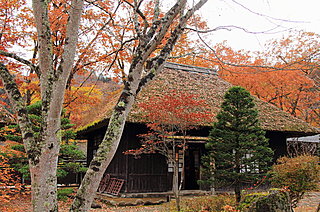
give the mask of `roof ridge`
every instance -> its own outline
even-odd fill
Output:
[[[165,68],[174,69],[190,72],[201,73],[208,74],[217,75],[217,70],[209,68],[196,66],[182,64],[170,62],[166,62],[164,65]]]

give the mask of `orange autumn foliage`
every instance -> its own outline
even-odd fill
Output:
[[[319,35],[305,32],[295,32],[282,39],[270,41],[266,48],[266,52],[257,53],[233,50],[224,43],[214,46],[215,53],[208,49],[195,35],[192,30],[187,29],[181,36],[168,61],[186,64],[219,69],[220,76],[235,85],[241,85],[260,98],[277,106],[293,115],[301,118],[316,126],[319,126],[320,115],[319,106],[319,90],[313,78],[319,64]],[[88,3],[82,16],[83,21],[80,27],[80,39],[78,45],[78,53],[69,82],[65,103],[73,121],[80,122],[84,113],[88,112],[88,108],[96,108],[105,101],[106,95],[101,95],[102,89],[94,83],[86,82],[82,84],[77,80],[77,76],[84,78],[103,73],[119,81],[125,77],[125,64],[130,64],[132,59],[132,50],[137,46],[134,22],[124,16],[118,16],[119,13],[128,14],[132,8],[128,3],[134,4],[134,1],[108,1],[96,0],[92,4]],[[27,55],[32,63],[37,64],[36,54],[38,50],[34,28],[33,17],[30,7],[25,1],[9,0],[11,1],[0,0],[0,29],[1,33],[0,40],[0,50],[11,51],[23,56]],[[65,26],[68,16],[66,12],[69,6],[67,0],[59,1],[55,0],[50,2],[50,25],[52,29],[52,39],[55,64],[56,70],[65,45]],[[39,100],[39,81],[36,75],[23,65],[1,55],[0,58],[15,75],[18,83],[29,104]],[[147,25],[151,25],[154,19],[153,15],[154,1],[147,1],[142,3],[140,8],[145,17],[137,16],[142,28]],[[198,15],[187,21],[191,28],[203,30],[207,29],[206,23]],[[168,30],[166,37],[170,36],[173,30]],[[165,15],[159,11],[159,17]],[[159,52],[163,45],[159,43]],[[22,47],[18,51],[14,46]],[[4,101],[0,103],[9,107]],[[5,94],[0,94],[2,98]]]
[[[265,101],[275,105],[285,111],[310,123],[315,126],[320,126],[320,107],[319,109],[320,93],[319,88],[320,82],[313,76],[320,71],[316,68],[320,62],[318,57],[320,44],[319,35],[312,33],[301,32],[295,33],[285,38],[271,42],[268,47],[268,51],[264,52],[252,53],[244,51],[235,51],[228,47],[224,44],[220,44],[215,47],[217,55],[221,61],[215,61],[219,66],[219,76],[235,85],[239,85],[249,90],[254,95]]]
[[[128,1],[108,2],[99,0],[92,3],[87,3],[85,10],[82,16],[82,23],[80,27],[80,34],[77,57],[70,77],[68,81],[67,93],[65,97],[65,105],[71,115],[72,121],[78,122],[82,117],[84,113],[88,112],[89,108],[96,108],[106,96],[98,85],[89,81],[85,82],[85,78],[94,78],[101,74],[114,78],[118,83],[125,75],[124,68],[124,64],[130,64],[133,56],[131,51],[137,46],[135,26],[132,20],[118,15],[118,13],[129,14],[132,9]],[[37,53],[39,47],[36,41],[36,33],[34,30],[33,15],[29,4],[24,1],[18,3],[14,0],[12,1],[3,1],[3,10],[0,10],[5,18],[0,18],[2,25],[2,35],[10,35],[10,38],[5,36],[0,37],[0,42],[4,48],[0,50],[11,52],[30,59],[33,64],[38,64]],[[66,12],[70,6],[67,0],[60,1],[54,0],[49,3],[49,19],[52,32],[52,45],[54,56],[54,69],[59,70],[58,65],[64,50],[66,30],[65,26],[67,21],[68,15]],[[7,68],[17,76],[22,93],[27,98],[27,104],[32,104],[40,99],[39,86],[39,80],[35,73],[28,68],[8,57],[0,56],[0,59],[5,61]],[[181,37],[178,45],[173,55],[174,61],[192,64],[196,62],[192,54],[195,43],[191,46],[190,38],[185,32]],[[145,17],[137,16],[142,26],[151,25],[154,20],[154,1],[143,2],[140,8]],[[198,15],[188,22],[192,26],[197,25],[198,29],[206,29],[206,24]],[[179,20],[175,20],[175,23],[167,33],[166,37],[169,37]],[[14,46],[22,46],[24,49],[11,48]],[[159,17],[163,17],[165,14],[159,11]],[[159,51],[163,44],[158,44]],[[79,82],[80,77],[83,81]]]
[[[13,170],[14,169],[10,167],[8,163],[8,159],[2,155],[0,155],[0,170],[1,168],[0,175],[0,202],[7,202],[13,199],[14,199],[16,194],[20,193],[21,189],[22,189],[21,185],[20,180],[15,174]]]

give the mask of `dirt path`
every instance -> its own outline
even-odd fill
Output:
[[[105,212],[103,211],[112,212],[172,212],[174,207],[171,203],[164,203],[164,204],[152,206],[146,206],[116,207],[105,207],[101,209],[93,209],[90,211],[95,212]],[[298,205],[299,206],[293,210],[296,212],[316,212],[318,205],[320,202],[320,192],[310,192],[305,195],[304,199],[302,199]]]
[[[174,202],[172,201],[169,203],[164,203],[160,205],[140,206],[115,207],[104,204],[101,204],[102,208],[100,209],[90,209],[91,212],[174,212]],[[30,201],[31,201],[29,196],[24,196],[7,203],[0,203],[0,212],[19,212],[23,211],[27,212],[31,212],[31,205]],[[304,199],[299,203],[297,208],[293,210],[296,212],[316,212],[318,205],[320,201],[320,192],[311,192],[306,194]],[[60,205],[60,212],[68,212],[70,204],[71,204],[72,200],[65,202],[60,202],[59,207]]]

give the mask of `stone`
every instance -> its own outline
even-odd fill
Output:
[[[103,207],[99,204],[95,202],[93,202],[91,206],[91,208],[101,208]]]
[[[119,201],[116,205],[121,207],[128,206],[132,206],[132,203],[123,201]]]
[[[143,205],[144,203],[145,202],[141,199],[137,199],[135,202],[135,205]]]
[[[241,201],[239,205],[239,207],[240,211],[245,212],[291,212],[293,211],[291,205],[289,195],[287,192],[278,190],[271,190],[268,192],[254,193],[245,195]]]

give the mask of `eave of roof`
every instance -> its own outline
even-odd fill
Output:
[[[222,103],[224,94],[232,85],[218,77],[216,73],[213,69],[203,68],[172,63],[167,63],[163,71],[151,82],[144,88],[140,92],[137,97],[136,102],[127,118],[127,122],[136,123],[146,123],[147,121],[144,116],[143,113],[138,106],[138,103],[146,101],[153,96],[162,96],[166,91],[177,90],[183,91],[198,95],[200,98],[205,99],[211,110],[213,117],[219,112],[221,103]],[[320,129],[316,128],[301,120],[292,116],[276,107],[257,98],[255,99],[259,115],[260,123],[262,128],[267,131],[280,131],[293,136],[313,135],[319,133],[320,133]],[[106,124],[106,119],[102,119],[89,124],[77,130],[80,133],[85,133],[89,130],[96,129]],[[204,121],[204,122],[198,125],[205,126],[210,126],[212,123]]]

